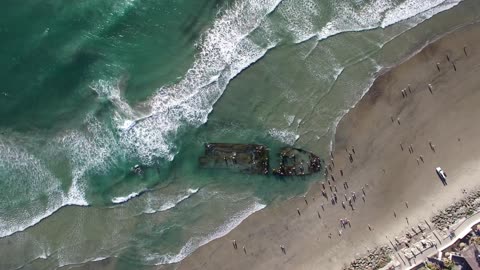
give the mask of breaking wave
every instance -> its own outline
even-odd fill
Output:
[[[124,197],[114,197],[111,201],[113,202],[111,203],[117,204],[124,203],[131,199],[136,197],[140,195],[140,192],[134,192]]]
[[[455,6],[463,0],[439,0],[425,1],[407,0],[400,4],[396,1],[390,0],[374,0],[367,3],[363,2],[361,6],[358,3],[342,1],[335,4],[330,14],[331,19],[316,30],[309,23],[303,24],[295,23],[287,24],[287,27],[292,31],[295,43],[300,43],[313,38],[320,40],[345,32],[362,31],[373,29],[380,27],[385,28],[396,23],[410,19],[412,19],[412,27],[440,12],[447,10]],[[304,11],[298,9],[293,12],[298,16],[292,16],[292,12],[289,13],[290,17],[299,18],[303,18],[305,13],[309,21],[314,20],[317,14],[316,10],[310,10],[303,14]]]
[[[202,37],[200,48],[195,61],[182,80],[178,84],[161,87],[147,103],[151,111],[148,116],[140,119],[125,119],[118,124],[125,126],[125,120],[134,120],[135,124],[124,130],[121,135],[122,145],[131,152],[137,155],[144,163],[149,164],[156,158],[174,159],[174,147],[172,140],[176,135],[180,126],[185,124],[195,126],[205,123],[214,103],[219,99],[230,80],[247,67],[262,57],[268,50],[276,45],[276,41],[270,42],[265,46],[257,44],[247,36],[260,26],[268,14],[274,10],[281,1],[277,0],[256,1],[239,1],[223,12],[213,25]]]
[[[143,163],[151,164],[158,158],[172,160],[177,149],[173,142],[182,126],[191,126],[196,127],[206,122],[214,104],[222,95],[229,82],[243,70],[260,59],[271,49],[283,40],[281,33],[288,32],[296,44],[312,38],[321,40],[343,32],[360,31],[381,27],[385,27],[415,17],[419,17],[411,23],[415,25],[437,13],[457,5],[462,0],[445,0],[421,1],[407,0],[400,4],[392,0],[377,0],[362,4],[347,2],[336,3],[325,15],[326,6],[311,0],[301,2],[290,0],[249,0],[236,2],[221,13],[210,29],[205,32],[199,42],[199,51],[193,64],[179,83],[161,87],[141,108],[149,108],[147,113],[137,111],[122,99],[117,82],[99,81],[90,87],[102,96],[111,100],[115,107],[114,118],[120,133],[119,143],[127,152],[140,158]],[[278,131],[270,131],[277,137],[290,143],[294,141],[293,137]],[[271,13],[281,17],[281,24],[274,24],[270,17]],[[257,32],[262,32],[260,41]]]
[[[172,198],[168,198],[164,200],[160,200],[160,202],[157,201],[159,200],[150,200],[149,199],[147,208],[142,212],[145,214],[151,214],[159,212],[162,212],[171,209],[175,207],[182,202],[188,199],[193,195],[197,193],[200,189],[198,188],[194,188],[196,189],[188,189],[187,191]]]
[[[267,206],[258,202],[254,202],[251,206],[229,218],[227,222],[220,226],[213,232],[205,236],[199,237],[194,237],[189,240],[181,249],[177,254],[162,254],[164,255],[150,254],[146,259],[149,264],[153,264],[157,265],[177,263],[184,259],[189,255],[195,250],[204,245],[214,240],[224,236],[230,232],[249,216],[258,211],[259,211]]]
[[[300,136],[297,134],[291,131],[285,130],[281,130],[274,128],[273,128],[268,131],[268,133],[269,135],[279,141],[283,143],[288,145],[292,145],[298,140]]]

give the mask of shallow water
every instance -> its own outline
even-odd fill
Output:
[[[475,0],[453,1],[344,1],[342,5],[332,1],[251,0],[247,1],[95,1],[67,4],[53,0],[41,3],[31,0],[21,6],[8,0],[0,18],[3,43],[0,50],[2,85],[0,89],[0,230],[0,265],[2,269],[28,269],[81,268],[93,264],[103,268],[138,269],[178,262],[199,246],[225,234],[250,214],[273,202],[304,192],[309,183],[321,176],[297,180],[236,174],[226,171],[200,170],[196,165],[205,143],[210,141],[263,143],[273,150],[285,145],[295,145],[327,157],[336,124],[344,113],[363,95],[380,69],[396,63],[430,40],[463,24],[479,19],[480,4]],[[149,167],[142,178],[130,172],[131,166],[139,163]]]

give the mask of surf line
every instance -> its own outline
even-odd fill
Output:
[[[138,192],[134,192],[124,197],[114,197],[111,201],[113,206],[121,205],[124,204],[134,198],[140,197],[141,196],[146,193],[156,191],[154,190],[158,190],[154,188],[148,188],[146,189]],[[177,201],[174,206],[176,206],[181,203],[186,199],[190,198],[193,195],[199,192],[203,187],[193,189],[189,188],[187,193],[189,194],[187,195],[182,196],[182,200]],[[195,192],[193,192],[189,191],[191,190]],[[169,209],[164,209],[167,210]]]

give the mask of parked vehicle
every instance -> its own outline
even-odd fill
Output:
[[[444,183],[446,182],[447,175],[446,174],[441,168],[442,167],[436,167],[436,169],[435,169],[437,174]]]

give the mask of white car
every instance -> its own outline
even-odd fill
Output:
[[[438,175],[441,179],[442,181],[446,181],[447,176],[443,170],[440,167],[436,167],[436,171]]]

